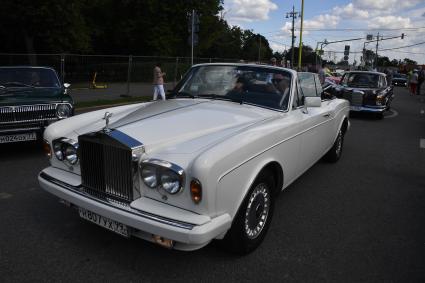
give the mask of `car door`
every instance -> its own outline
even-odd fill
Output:
[[[329,143],[332,136],[332,126],[330,122],[332,121],[333,115],[327,102],[322,103],[322,107],[313,107],[305,108],[303,102],[305,97],[310,96],[320,97],[322,94],[317,92],[315,74],[311,73],[298,73],[298,80],[302,96],[300,99],[299,107],[293,111],[298,117],[303,129],[301,136],[301,147],[299,165],[301,172],[307,169],[323,156],[325,152],[329,147]]]

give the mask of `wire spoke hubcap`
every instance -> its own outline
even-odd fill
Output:
[[[251,194],[249,198],[248,204],[246,209],[244,225],[246,234],[249,239],[254,239],[258,237],[262,231],[265,226],[268,216],[270,208],[270,197],[268,185],[264,183],[259,183],[255,188]]]

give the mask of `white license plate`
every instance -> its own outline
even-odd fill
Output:
[[[105,228],[116,233],[126,237],[129,237],[129,230],[127,226],[121,223],[105,217],[90,211],[83,208],[79,208],[79,213],[80,217],[89,221]]]
[[[359,106],[352,106],[351,105],[350,110],[355,111],[361,111],[361,107]]]
[[[37,136],[35,132],[31,132],[31,133],[18,134],[10,135],[6,135],[0,136],[0,143],[9,143],[26,141],[35,140],[37,139]]]

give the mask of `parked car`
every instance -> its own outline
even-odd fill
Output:
[[[407,76],[405,74],[395,73],[394,75],[393,73],[392,84],[395,86],[402,86],[407,87]]]
[[[350,110],[354,112],[368,112],[375,113],[378,118],[382,118],[385,111],[390,109],[391,103],[394,97],[393,91],[393,87],[387,83],[386,75],[384,73],[369,71],[351,71],[344,74],[339,85],[335,86],[335,96],[346,99],[350,102]]]
[[[52,122],[72,116],[74,111],[73,100],[67,93],[68,83],[62,86],[54,69],[45,67],[32,67],[24,66],[22,67],[0,67],[0,143],[7,143],[34,140],[38,137],[42,137],[43,130]]]
[[[250,64],[217,64],[194,65],[165,100],[122,106],[86,113],[55,123],[46,129],[44,136],[51,166],[43,170],[38,177],[41,187],[78,209],[80,217],[122,235],[139,237],[166,247],[182,250],[194,250],[204,246],[214,239],[223,239],[230,249],[243,254],[254,250],[263,240],[271,222],[277,194],[285,188],[322,157],[334,162],[340,158],[345,134],[349,127],[349,102],[336,98],[321,100],[322,89],[317,74],[296,72],[288,69]]]

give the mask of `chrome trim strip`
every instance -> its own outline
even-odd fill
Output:
[[[193,224],[179,221],[163,217],[146,212],[132,208],[129,206],[120,205],[116,203],[103,200],[94,197],[82,191],[83,187],[81,186],[73,186],[59,180],[43,172],[38,175],[45,180],[72,192],[80,195],[95,201],[122,211],[148,219],[154,221],[171,226],[188,230],[191,230],[197,225]]]
[[[383,112],[387,109],[386,108],[385,106],[379,106],[371,107],[355,106],[350,106],[350,111],[357,112],[363,112],[361,111],[368,112]]]
[[[104,134],[106,134],[132,149],[134,150],[135,149],[143,146],[143,143],[142,143],[137,140],[118,130],[115,129],[110,132]]]

